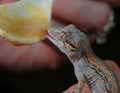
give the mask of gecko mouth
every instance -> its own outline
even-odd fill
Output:
[[[47,31],[46,32],[47,38],[53,43],[57,46],[60,47],[58,46],[63,46],[64,45],[62,41],[59,40],[59,32],[56,30],[49,30]]]
[[[46,33],[48,39],[55,40],[57,42],[61,41],[59,39],[59,32],[55,30],[47,30]]]

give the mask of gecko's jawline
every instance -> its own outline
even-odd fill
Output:
[[[55,38],[50,34],[48,30],[45,32],[45,33],[47,37],[52,39],[55,40]]]
[[[50,30],[46,31],[46,34],[49,40],[50,37],[50,39],[55,41],[58,42],[59,42],[58,37],[58,33],[54,31],[48,31]]]
[[[48,30],[47,34],[47,38],[55,45],[58,47],[60,47],[60,48],[64,46],[64,43],[60,40],[59,39],[59,32],[57,31],[52,30],[54,31],[49,30],[51,31]]]

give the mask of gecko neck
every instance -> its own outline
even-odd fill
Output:
[[[94,53],[92,51],[91,47],[88,45],[82,44],[82,46],[80,47],[83,47],[74,53],[72,53],[68,56],[72,63],[77,62],[78,62],[78,61],[82,63],[85,62],[86,58],[88,60],[92,60],[90,59],[95,60],[95,58],[96,58]],[[83,61],[80,61],[81,60]]]

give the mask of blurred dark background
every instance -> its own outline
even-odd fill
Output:
[[[29,72],[13,72],[8,70],[4,68],[0,68],[0,93],[61,93],[69,87],[77,82],[76,78],[75,78],[72,64],[69,62],[64,62],[66,63],[62,65],[58,68],[53,70],[51,69],[38,70],[34,70]],[[106,44],[100,45],[98,45],[95,43],[92,44],[93,51],[94,51],[96,55],[103,59],[111,59],[117,62],[118,65],[120,66],[120,30],[120,8],[118,8],[114,10],[115,12],[115,19],[116,25],[114,29],[112,31],[108,36],[108,40]]]

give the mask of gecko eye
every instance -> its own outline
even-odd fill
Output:
[[[61,37],[59,39],[62,41],[66,41],[66,33],[62,31],[63,32],[60,32],[59,36]]]

